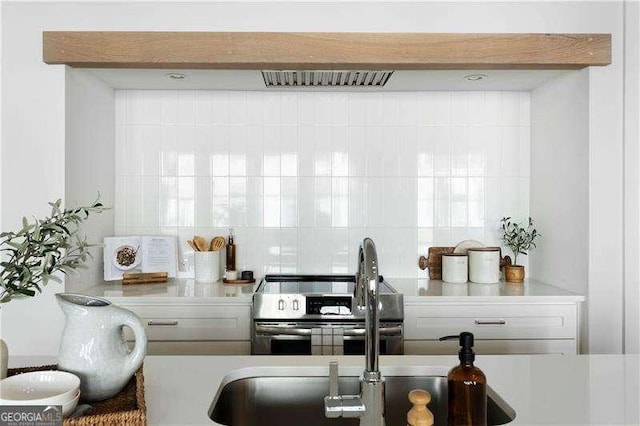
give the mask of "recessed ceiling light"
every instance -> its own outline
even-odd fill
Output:
[[[185,74],[179,73],[167,73],[164,75],[171,79],[176,80],[185,80],[189,77]]]
[[[489,77],[485,74],[469,74],[464,76],[464,79],[475,82],[476,81],[481,81],[486,79]]]

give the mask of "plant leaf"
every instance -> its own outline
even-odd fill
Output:
[[[61,199],[48,203],[51,207],[51,215],[43,219],[34,218],[34,222],[30,224],[26,217],[22,217],[22,228],[17,232],[0,232],[0,253],[2,257],[0,264],[0,303],[5,303],[17,297],[32,297],[51,281],[62,283],[60,274],[75,273],[75,269],[81,268],[91,255],[89,248],[94,246],[87,243],[86,237],[80,238],[78,234],[81,226],[91,213],[100,213],[106,209],[99,201],[99,197],[92,205],[63,210]]]

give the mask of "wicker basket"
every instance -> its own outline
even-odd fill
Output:
[[[112,398],[103,401],[92,403],[94,410],[88,415],[72,419],[66,419],[62,422],[64,426],[100,426],[127,425],[142,426],[146,425],[146,407],[144,395],[144,382],[143,367],[141,366],[123,390]],[[8,371],[8,376],[29,372],[56,369],[57,367],[53,365],[45,366],[10,369]]]

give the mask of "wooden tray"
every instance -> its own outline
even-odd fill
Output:
[[[146,405],[144,395],[144,381],[143,366],[141,366],[122,391],[113,397],[103,401],[96,402],[91,404],[94,408],[90,414],[72,419],[67,418],[63,420],[63,426],[109,426],[113,425],[142,426],[146,426]],[[54,365],[8,369],[8,376],[34,371],[53,370],[58,368]],[[82,403],[82,397],[79,403]]]
[[[229,280],[225,278],[222,279],[223,283],[228,284],[252,284],[256,282],[256,280],[255,279],[247,280],[237,279],[239,280]]]
[[[419,267],[423,270],[427,268],[429,269],[429,278],[433,280],[437,280],[441,279],[442,275],[442,255],[445,254],[453,253],[455,247],[428,247],[428,257],[421,256],[419,259]]]

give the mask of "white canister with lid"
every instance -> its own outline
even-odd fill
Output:
[[[449,283],[466,283],[468,280],[468,258],[466,254],[456,253],[442,254],[442,281]]]
[[[495,283],[499,282],[500,276],[500,249],[497,247],[486,247],[482,248],[471,248],[468,250],[469,274],[469,281],[476,283],[487,284]]]

